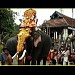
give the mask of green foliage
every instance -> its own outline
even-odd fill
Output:
[[[5,43],[7,40],[8,39],[13,36],[14,36],[18,33],[19,27],[19,26],[14,23],[13,13],[15,13],[13,11],[8,8],[0,8],[0,43],[3,42]]]
[[[1,8],[0,11],[0,32],[2,35],[2,32],[11,32],[10,29],[13,29],[14,22],[13,18],[13,14],[12,16],[13,12],[9,9],[5,8]]]
[[[0,53],[1,53],[4,46],[1,44],[0,45]]]
[[[15,24],[14,28],[10,36],[11,37],[12,37],[18,34],[19,32],[19,25],[17,25]]]

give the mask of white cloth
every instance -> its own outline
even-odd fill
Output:
[[[70,54],[69,55],[69,50],[67,50],[64,54],[64,60],[62,61],[68,62],[68,57]]]
[[[62,61],[68,62],[68,56],[64,57],[64,60]]]
[[[62,54],[66,53],[64,52],[66,51],[62,51]]]

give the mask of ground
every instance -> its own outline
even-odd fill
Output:
[[[15,57],[13,61],[12,66],[18,66],[17,58]],[[50,63],[47,61],[46,61],[46,66],[51,66],[53,66],[48,64]],[[41,60],[40,65],[41,66],[43,66],[43,60]],[[63,66],[63,65],[58,64],[58,65],[52,65],[54,66]],[[0,67],[1,65],[1,60],[0,62]],[[65,64],[64,67],[65,66],[66,66]],[[25,66],[25,65],[24,64],[24,66]],[[28,66],[29,66],[29,65],[28,64]]]

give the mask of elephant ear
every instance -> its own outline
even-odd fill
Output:
[[[34,40],[34,46],[37,47],[38,43],[41,42],[41,36],[39,36],[38,39]]]
[[[33,39],[36,41],[41,35],[41,33],[38,29],[38,31],[35,31],[33,35]]]

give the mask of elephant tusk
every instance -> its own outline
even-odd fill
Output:
[[[17,51],[14,56],[11,58],[14,59],[18,53]]]
[[[27,50],[24,50],[22,56],[18,59],[21,60],[22,60],[25,55],[26,51]]]

